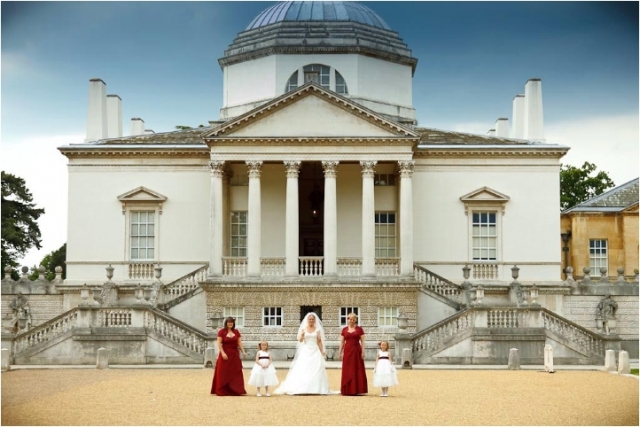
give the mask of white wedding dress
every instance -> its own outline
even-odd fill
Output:
[[[307,394],[324,395],[329,394],[329,383],[326,368],[326,363],[318,345],[318,330],[312,333],[305,333],[304,338],[304,342],[298,346],[296,358],[292,364],[286,378],[274,392],[276,394],[283,394],[292,395]]]

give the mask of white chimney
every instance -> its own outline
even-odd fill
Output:
[[[541,80],[536,78],[528,80],[525,86],[524,131],[524,139],[536,141],[544,142],[543,123],[543,110],[542,99]]]
[[[144,134],[144,121],[140,118],[132,118],[131,121],[131,130],[130,134],[131,136],[140,135]]]
[[[487,131],[487,135],[490,136],[495,136],[496,134],[496,130],[494,129],[489,129],[491,130]]]
[[[511,138],[524,139],[524,121],[525,99],[525,94],[519,94],[514,97],[513,102],[512,119]]]
[[[110,138],[123,137],[122,124],[122,115],[121,98],[117,95],[111,94],[107,96],[107,137]]]
[[[89,102],[88,109],[87,128],[85,142],[89,142],[99,140],[107,137],[107,118],[106,83],[99,78],[90,79],[89,86]]]
[[[508,118],[498,118],[495,124],[495,135],[499,137],[506,138],[510,137],[509,136],[509,123]]]

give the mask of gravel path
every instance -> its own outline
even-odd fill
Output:
[[[255,388],[247,386],[248,395],[244,397],[218,397],[209,394],[213,370],[122,369],[102,370],[64,370],[21,370],[2,373],[2,425],[335,425],[638,425],[639,383],[637,379],[600,372],[561,371],[551,374],[536,371],[400,370],[398,374],[400,385],[390,389],[390,398],[379,398],[380,390],[372,387],[372,371],[368,371],[370,395],[357,397],[329,396],[289,396],[255,397]],[[339,389],[341,370],[328,370],[331,389]],[[282,380],[288,371],[280,369],[277,376]],[[244,370],[246,382],[250,371]]]

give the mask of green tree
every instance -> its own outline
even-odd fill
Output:
[[[44,266],[46,270],[45,275],[46,280],[52,281],[55,277],[55,268],[59,266],[62,268],[62,279],[66,279],[66,243],[59,248],[44,256],[40,263],[31,267],[29,276],[30,280],[36,280],[39,276],[38,268],[40,265]]]
[[[193,127],[184,125],[177,125],[174,127],[178,130],[188,130],[193,129]],[[197,127],[200,128],[205,127],[205,126],[201,124]]]
[[[33,247],[41,249],[41,234],[37,221],[46,210],[37,208],[30,192],[26,187],[24,179],[2,171],[1,176],[1,259],[2,273],[7,265],[13,267],[18,266],[18,261],[22,259],[28,250]]]
[[[580,168],[569,165],[561,165],[560,178],[561,206],[561,210],[567,209],[590,199],[604,192],[608,189],[615,186],[613,180],[608,176],[607,172],[597,170],[596,164],[585,162]]]

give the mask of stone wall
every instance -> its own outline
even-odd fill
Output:
[[[50,295],[42,294],[32,294],[30,295],[24,295],[29,302],[31,312],[32,326],[37,326],[63,313],[63,294]],[[3,294],[1,298],[1,313],[3,322],[12,318],[12,310],[9,306],[12,301],[16,298],[16,295],[8,294]]]
[[[596,314],[598,303],[605,297],[601,296],[579,295],[564,296],[563,313],[566,318],[582,326],[595,332],[603,332],[596,329]],[[622,340],[638,340],[639,314],[639,301],[637,296],[614,296],[612,297],[618,304],[618,310],[616,314],[617,322],[617,332]]]
[[[341,329],[339,323],[340,307],[356,306],[360,309],[359,324],[365,331],[367,341],[386,339],[392,341],[394,334],[398,332],[398,327],[378,327],[378,307],[396,307],[409,318],[407,332],[415,333],[417,318],[417,284],[403,284],[383,285],[373,284],[356,286],[341,285],[293,286],[282,287],[264,285],[250,286],[207,286],[207,318],[222,315],[223,307],[244,307],[245,325],[240,330],[243,335],[243,341],[257,341],[263,339],[271,341],[289,341],[294,343],[300,322],[300,306],[322,306],[322,319],[328,341],[339,342]],[[283,307],[283,327],[262,326],[262,307]],[[215,333],[215,329],[209,325],[206,332]]]

